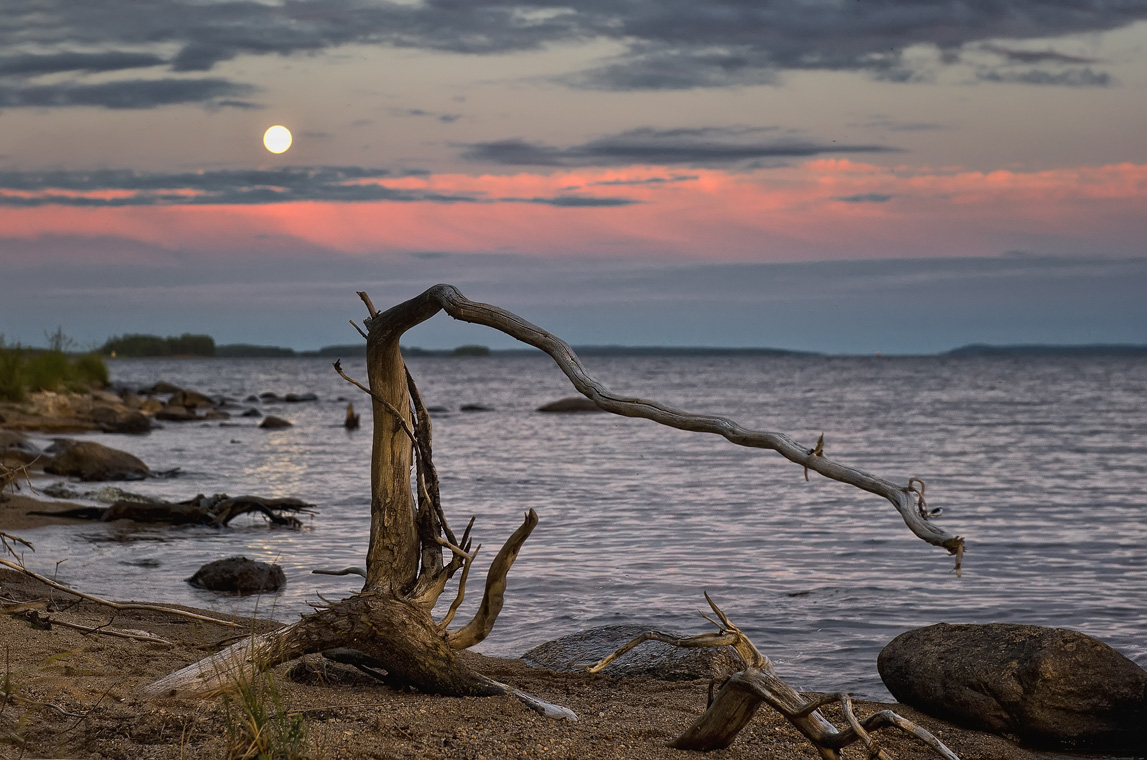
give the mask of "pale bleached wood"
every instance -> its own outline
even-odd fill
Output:
[[[573,350],[566,342],[509,311],[467,299],[452,285],[440,284],[380,315],[376,319],[416,324],[430,318],[440,309],[457,320],[491,327],[550,355],[578,392],[593,400],[600,408],[619,415],[646,419],[681,430],[717,434],[738,445],[775,451],[790,461],[824,476],[885,498],[894,506],[909,529],[922,540],[945,549],[956,558],[957,573],[960,568],[964,547],[964,538],[948,533],[923,516],[910,482],[903,486],[831,460],[823,455],[823,447],[804,447],[785,434],[748,429],[725,417],[688,412],[656,401],[618,394],[589,374]]]
[[[881,749],[869,732],[891,726],[913,735],[945,760],[960,760],[955,754],[925,729],[887,709],[861,720],[856,717],[848,694],[838,693],[810,699],[797,692],[777,674],[771,662],[706,594],[706,599],[716,615],[716,620],[702,615],[717,627],[718,631],[685,638],[652,631],[637,636],[609,655],[585,668],[592,673],[597,673],[618,657],[647,641],[654,640],[680,647],[707,647],[732,646],[746,666],[725,680],[705,710],[670,746],[677,749],[708,751],[728,747],[751,721],[763,702],[778,711],[810,742],[823,760],[841,760],[844,747],[860,741],[874,760],[894,760],[886,750]],[[819,712],[819,708],[832,703],[840,703],[849,727],[839,730]]]

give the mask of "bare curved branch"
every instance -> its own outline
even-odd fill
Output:
[[[643,418],[681,430],[717,434],[738,445],[775,451],[790,461],[829,478],[883,497],[895,507],[910,530],[922,540],[945,549],[956,557],[956,568],[959,573],[964,544],[962,537],[948,533],[923,517],[909,488],[831,460],[818,451],[818,447],[804,447],[785,434],[752,430],[724,417],[687,412],[655,401],[618,394],[590,375],[567,343],[505,309],[468,300],[452,285],[440,284],[372,319],[369,324],[373,333],[376,325],[390,335],[398,334],[431,317],[440,309],[458,320],[491,327],[549,354],[577,390],[605,410],[624,416]]]

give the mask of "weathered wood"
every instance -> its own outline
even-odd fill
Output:
[[[432,423],[398,347],[403,333],[443,310],[456,319],[492,327],[548,353],[580,392],[604,410],[625,416],[645,418],[681,430],[715,433],[738,445],[774,450],[805,468],[889,499],[915,535],[956,555],[958,570],[964,542],[927,521],[922,485],[912,478],[904,487],[824,458],[823,441],[808,449],[782,434],[749,430],[723,417],[690,413],[653,401],[616,394],[587,373],[567,343],[507,311],[465,299],[453,286],[438,285],[379,314],[365,293],[359,293],[371,316],[366,321],[368,387],[352,379],[335,363],[338,373],[368,394],[372,400],[371,523],[364,584],[359,594],[325,607],[291,626],[235,647],[182,670],[147,688],[148,694],[209,692],[227,686],[228,674],[238,667],[267,667],[302,654],[340,647],[360,652],[391,678],[429,692],[462,696],[513,693],[529,705],[553,717],[574,718],[573,714],[470,671],[453,653],[485,639],[503,606],[508,572],[539,518],[533,509],[499,551],[488,573],[483,599],[473,619],[459,630],[446,629],[464,593],[465,580],[477,549],[470,551],[472,518],[460,541],[451,531],[441,508],[438,479],[432,458]],[[781,710],[818,746],[825,759],[836,760],[834,741],[861,741],[878,757],[863,724],[850,717],[850,728],[840,733],[774,673],[771,664],[710,600],[719,632],[672,642],[682,646],[732,645],[747,667],[727,681],[704,715],[681,740],[702,749],[726,745],[751,718],[761,700]],[[430,613],[456,570],[462,569],[457,598],[443,621],[437,624]],[[883,724],[902,725],[886,717]]]
[[[909,529],[922,540],[945,549],[955,556],[958,571],[964,549],[964,538],[946,532],[924,516],[911,482],[903,486],[831,460],[823,455],[823,447],[804,447],[785,434],[748,429],[725,417],[692,413],[650,400],[618,394],[590,375],[566,342],[505,309],[468,300],[452,285],[439,284],[371,320],[372,333],[377,319],[389,325],[396,320],[405,324],[404,330],[428,319],[441,309],[457,320],[492,327],[522,342],[540,349],[550,355],[577,390],[606,411],[625,416],[643,418],[680,430],[718,434],[737,445],[776,451],[790,461],[826,477],[883,497],[893,505]]]
[[[926,730],[891,711],[882,711],[862,720],[856,719],[848,694],[833,694],[814,699],[804,697],[784,681],[776,672],[772,664],[706,594],[706,599],[716,615],[717,620],[704,616],[719,630],[684,639],[652,631],[636,637],[606,657],[585,668],[592,673],[598,672],[619,656],[647,641],[654,640],[682,647],[700,647],[733,646],[747,667],[725,680],[705,710],[670,746],[677,749],[707,751],[729,747],[751,720],[763,702],[779,712],[814,746],[822,760],[841,760],[841,748],[857,742],[863,743],[871,759],[892,760],[892,756],[880,748],[868,732],[891,725],[913,735],[946,760],[960,759]],[[819,712],[820,706],[840,702],[849,726],[843,730],[836,727]]]
[[[107,522],[124,519],[136,522],[178,525],[194,524],[223,527],[242,514],[260,513],[273,524],[294,528],[302,527],[302,523],[294,514],[309,512],[314,505],[295,498],[266,498],[248,495],[235,497],[220,493],[210,497],[200,494],[190,499],[178,502],[169,502],[157,499],[142,501],[116,501],[108,507],[80,507],[54,511],[34,510],[27,514],[94,520]]]

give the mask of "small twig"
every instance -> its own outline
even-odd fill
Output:
[[[379,313],[373,304],[367,293],[362,291],[358,291],[357,294],[362,300],[366,306],[370,315],[372,318],[376,317]]]
[[[366,578],[367,574],[365,569],[358,567],[348,567],[340,570],[321,569],[313,569],[311,574],[317,574],[333,576],[357,575]]]
[[[404,417],[394,406],[384,399],[377,395],[370,389],[347,375],[341,368],[341,359],[335,361],[332,365],[338,374],[345,380],[371,396],[371,398],[379,403],[396,418],[403,430],[411,440],[416,443],[417,441],[414,431]]]
[[[368,335],[364,332],[354,320],[348,320],[355,329],[364,339],[368,339]]]
[[[462,555],[468,557],[463,565],[456,597],[450,606],[442,621],[437,624],[440,631],[445,631],[454,618],[457,611],[464,599],[466,583],[469,571],[477,554],[481,547],[480,544],[471,555]]]
[[[55,704],[39,701],[29,699],[18,694],[8,695],[13,703],[27,705],[49,708],[54,710],[66,717],[82,719],[87,714],[78,714],[67,711]]]
[[[809,457],[819,457],[823,455],[824,447],[824,436],[822,432],[819,437],[815,447],[809,451]],[[807,464],[803,469],[805,482],[809,481]]]
[[[107,628],[106,625],[97,627],[90,627],[51,618],[51,623],[83,632],[87,634],[98,634],[116,637],[164,644],[174,646],[175,643],[151,633],[143,632],[136,634],[130,632]]]
[[[33,544],[25,539],[0,531],[0,543],[5,551],[15,557],[17,556],[15,549],[7,543],[10,541],[23,545],[32,551],[35,551]]]

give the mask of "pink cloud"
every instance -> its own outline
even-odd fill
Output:
[[[986,172],[901,166],[891,168],[841,159],[820,159],[789,167],[742,173],[655,167],[624,169],[583,169],[545,174],[478,175],[446,174],[381,181],[386,187],[452,196],[471,195],[484,202],[312,202],[234,206],[146,206],[107,208],[45,207],[0,209],[0,227],[9,236],[29,238],[45,235],[113,236],[177,248],[272,255],[290,238],[352,254],[381,251],[512,252],[550,257],[567,255],[694,260],[777,260],[938,255],[990,255],[1021,246],[1048,252],[1142,253],[1147,231],[1147,165],[1121,164],[1030,172],[1009,169]],[[568,197],[629,199],[633,205],[605,207],[555,206],[529,200]]]

